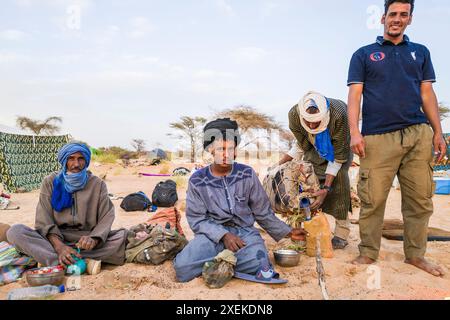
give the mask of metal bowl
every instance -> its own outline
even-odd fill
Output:
[[[300,255],[297,251],[291,250],[278,250],[273,252],[276,264],[282,267],[293,267],[298,266],[300,259]]]
[[[26,272],[25,275],[26,280],[29,286],[33,287],[47,285],[53,285],[57,286],[62,285],[64,281],[65,271],[60,271],[47,274],[32,274],[31,272],[38,270],[40,269],[38,268],[34,269],[32,269]]]

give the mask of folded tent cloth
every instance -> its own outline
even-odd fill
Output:
[[[21,255],[16,249],[15,247],[6,242],[0,242],[0,285],[8,284],[17,281],[25,270],[37,264],[33,258]]]
[[[89,166],[91,158],[91,152],[89,147],[82,143],[76,142],[72,142],[63,146],[58,153],[58,161],[61,165],[61,171],[55,178],[53,182],[53,190],[51,200],[52,207],[58,212],[62,212],[64,209],[72,207],[72,194],[85,188],[89,178],[87,170]],[[67,162],[70,156],[78,152],[79,152],[84,156],[86,163],[84,168],[78,173],[67,174]]]
[[[19,253],[17,251],[15,247],[6,242],[1,242],[0,245],[0,266],[5,265],[4,262],[7,261],[14,259],[18,257],[19,257]]]

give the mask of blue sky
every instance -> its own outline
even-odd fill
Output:
[[[132,138],[144,138],[151,149],[159,143],[166,148],[174,148],[178,142],[166,136],[169,131],[168,124],[185,115],[210,117],[216,111],[242,104],[253,106],[286,124],[288,111],[308,89],[318,91],[330,97],[346,100],[347,92],[346,82],[349,59],[358,48],[374,41],[376,36],[382,33],[381,25],[373,22],[383,4],[382,0],[313,1],[299,0],[129,0],[3,0],[0,5],[0,124],[14,126],[17,114],[40,119],[55,115],[64,117],[63,129],[77,138],[98,146],[118,145],[128,147]],[[412,41],[423,43],[430,49],[438,78],[435,88],[440,101],[450,102],[450,71],[448,33],[450,29],[450,2],[446,0],[418,0],[413,25],[406,31]],[[450,120],[444,122],[444,130],[450,133]]]

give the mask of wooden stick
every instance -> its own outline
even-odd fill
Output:
[[[319,234],[316,240],[316,268],[318,275],[319,285],[321,289],[322,295],[324,300],[330,300],[328,294],[326,287],[325,273],[324,268],[322,263],[321,252],[321,248],[320,241],[322,234]]]

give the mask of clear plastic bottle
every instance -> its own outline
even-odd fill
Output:
[[[45,285],[46,286],[33,287],[21,288],[15,289],[9,292],[7,296],[7,300],[27,300],[40,299],[56,295],[65,292],[65,288],[64,285],[59,286]]]

